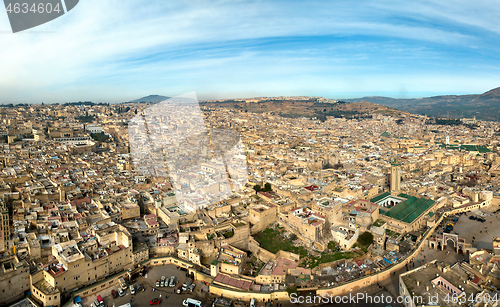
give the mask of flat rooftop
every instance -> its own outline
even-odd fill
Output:
[[[274,261],[270,261],[263,267],[259,273],[259,275],[286,275],[289,269],[295,269],[297,266],[296,262],[290,259],[284,258],[285,257],[280,257]]]
[[[215,277],[214,282],[215,282],[228,286],[241,289],[247,291],[249,291],[252,284],[252,282],[245,280],[240,279],[232,278],[227,275],[223,274],[219,274]]]
[[[453,289],[465,292],[468,298],[472,293],[474,298],[475,296],[482,291],[475,286],[468,283],[468,276],[460,267],[458,263],[449,268],[443,272],[442,268],[447,266],[443,263],[437,262],[435,261],[402,275],[401,278],[409,292],[413,294],[415,304],[416,303],[415,299],[420,296],[424,301],[416,305],[427,305],[430,301],[430,297],[438,297],[439,299],[437,306],[461,306],[458,304],[454,304],[450,302],[445,302],[444,300],[448,293],[449,289]],[[438,281],[444,281],[448,286],[444,286],[438,285]]]

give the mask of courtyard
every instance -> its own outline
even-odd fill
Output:
[[[466,243],[471,243],[472,247],[479,249],[483,249],[492,250],[492,236],[500,236],[500,223],[498,223],[499,213],[493,213],[485,210],[481,210],[480,214],[475,214],[471,212],[461,215],[459,219],[455,224],[454,229],[452,232],[458,234],[459,238],[465,239]],[[470,215],[476,216],[480,216],[486,220],[484,223],[474,220],[469,219]]]

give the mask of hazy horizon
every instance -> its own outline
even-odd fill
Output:
[[[326,97],[318,95],[277,95],[273,96],[267,95],[245,96],[233,96],[199,99],[199,101],[232,99],[248,99],[262,97],[274,98],[277,97],[299,97],[303,96],[308,97],[319,97],[334,100],[365,98],[366,97],[385,97],[397,99],[417,99],[437,96],[458,95],[480,95],[490,90],[490,89],[480,93],[462,93],[458,94],[454,93],[436,93],[431,95],[413,96],[408,95],[404,96],[393,96],[389,94],[371,93],[359,93],[355,95],[347,97]],[[76,100],[70,100],[49,102],[45,101],[35,102],[4,102],[0,103],[0,106],[11,104],[26,104],[35,105],[43,103],[46,104],[53,104],[60,103],[58,104],[81,102],[106,103],[113,104],[131,102],[138,99],[149,96],[159,96],[172,97],[177,95],[150,94],[128,99],[121,100],[117,99],[113,99],[109,101],[101,100],[84,100],[80,99]]]

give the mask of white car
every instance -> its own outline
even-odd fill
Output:
[[[122,288],[118,288],[118,293],[120,297],[124,296],[126,293]]]
[[[200,307],[202,306],[202,302],[191,298],[188,298],[183,301],[183,306],[193,306]]]
[[[133,296],[135,293],[135,289],[133,285],[130,285],[130,291]]]

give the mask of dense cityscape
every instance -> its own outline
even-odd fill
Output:
[[[159,113],[155,103],[94,104],[86,103],[13,105],[0,108],[2,148],[0,182],[1,217],[0,238],[0,306],[136,306],[156,304],[195,306],[261,306],[320,305],[353,293],[390,296],[393,306],[496,306],[500,281],[500,225],[496,222],[500,208],[500,123],[466,118],[454,120],[372,108],[350,116],[281,116],[273,111],[253,112],[253,104],[285,97],[237,100],[238,108],[224,106],[223,100],[201,102],[200,122],[188,125],[177,113],[176,133],[167,140],[150,138],[165,145],[160,157],[143,150],[138,157],[135,148],[146,148],[139,120]],[[231,143],[241,144],[221,169],[217,155],[226,157],[218,143]],[[206,128],[212,140],[205,142],[197,137],[180,141],[181,136]],[[212,152],[216,158],[193,164],[191,156],[202,157]],[[240,135],[228,141],[215,131],[232,131]],[[165,127],[160,121],[158,134],[165,136]],[[154,126],[147,122],[147,130],[154,134]],[[398,302],[397,297],[412,298],[407,302]],[[339,102],[321,99],[322,104]],[[172,166],[174,154],[179,164]],[[220,172],[228,172],[223,182]]]

